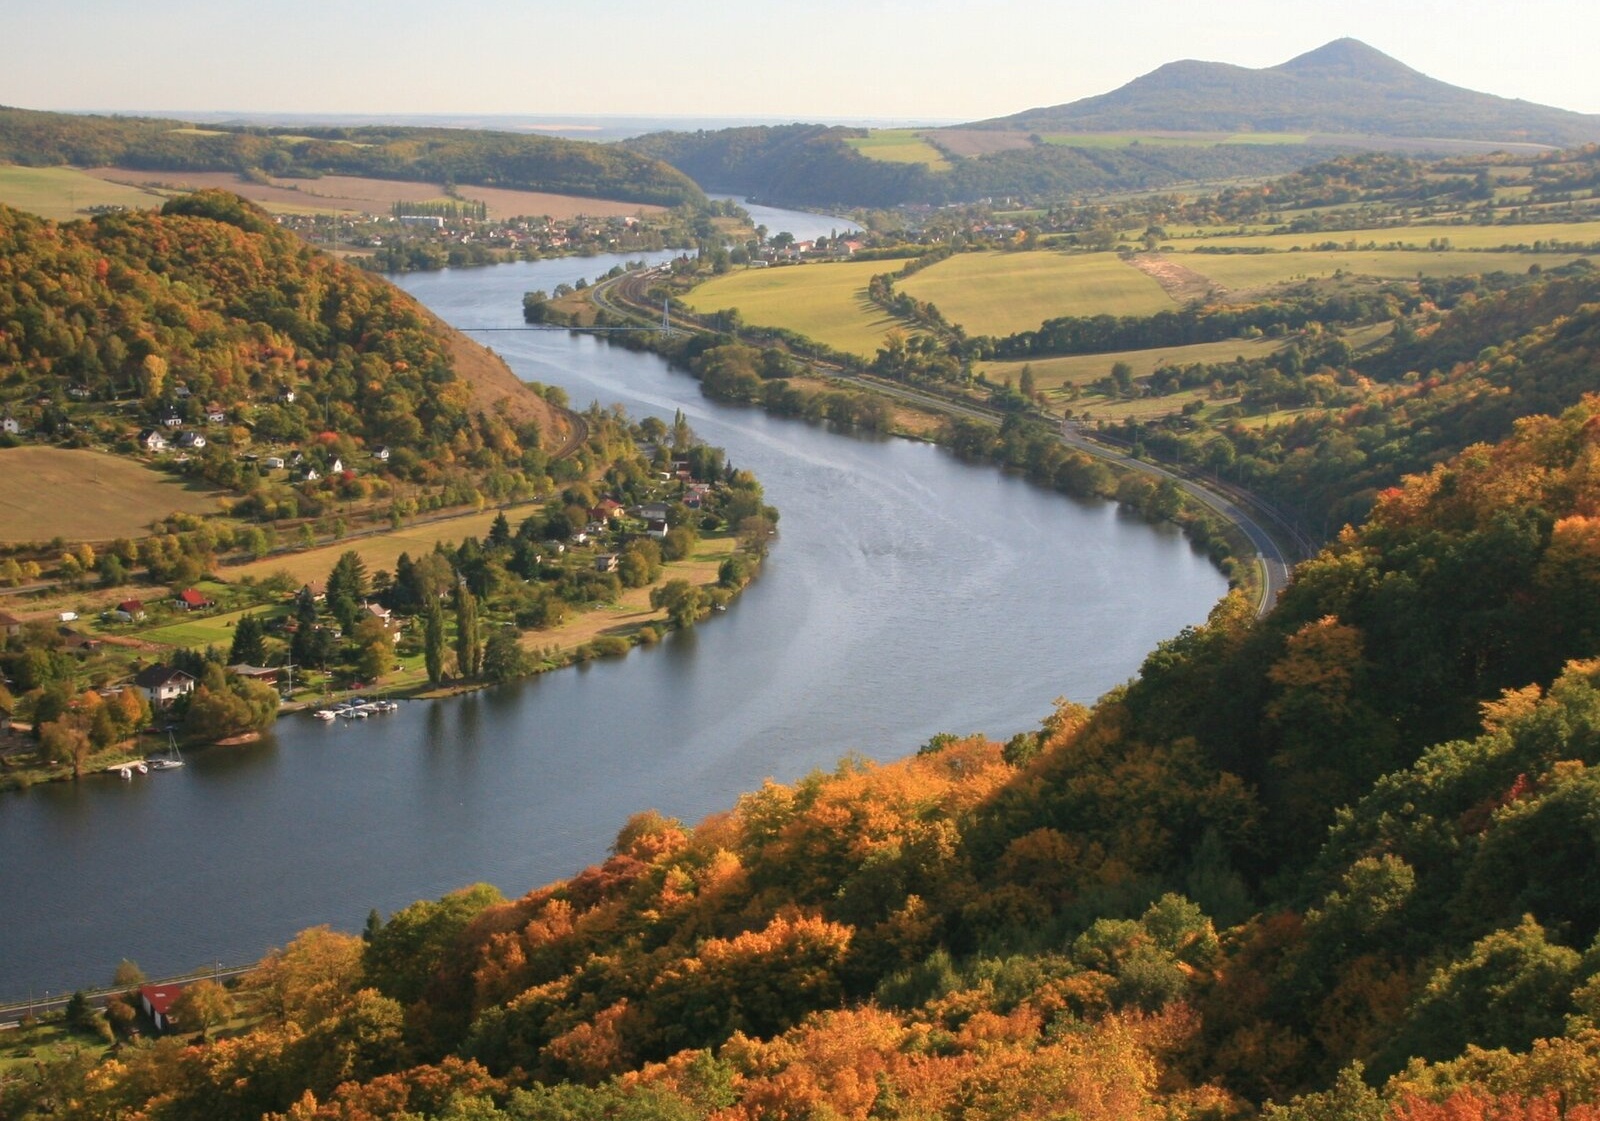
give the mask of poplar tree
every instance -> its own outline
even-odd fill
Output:
[[[482,654],[476,599],[462,581],[456,588],[457,633],[456,640],[456,649],[460,671],[465,676],[474,676],[479,672]]]
[[[424,645],[425,666],[430,684],[437,685],[443,680],[443,660],[445,647],[443,614],[437,598],[431,598],[428,605],[425,622]]]

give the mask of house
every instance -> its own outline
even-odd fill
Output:
[[[159,664],[155,664],[143,670],[133,678],[132,684],[145,698],[153,709],[166,707],[179,697],[192,693],[196,684],[195,678],[185,671]]]
[[[387,625],[391,622],[392,615],[391,611],[379,604],[364,602],[361,609],[365,614]]]
[[[123,622],[132,622],[145,618],[145,608],[141,601],[134,599],[129,599],[118,604],[111,614],[116,620]]]
[[[190,611],[213,607],[215,603],[193,587],[182,590],[173,600],[173,605],[180,610]]]
[[[594,560],[594,566],[597,571],[603,573],[613,573],[618,571],[620,562],[620,555],[613,553],[597,555]]]
[[[89,386],[82,384],[73,384],[68,387],[67,392],[68,396],[75,400],[87,400],[92,396],[92,392]]]
[[[169,413],[163,417],[161,422],[162,426],[171,429],[175,429],[179,428],[183,425],[184,421],[181,415],[174,413]]]
[[[646,529],[647,535],[656,539],[664,539],[667,535],[669,528],[666,518],[660,519],[648,519]]]
[[[288,404],[294,402],[296,397],[295,389],[285,384],[279,387],[277,393],[277,398],[280,403]]]
[[[207,442],[204,436],[197,432],[185,431],[178,434],[176,443],[178,447],[197,450],[205,447]]]
[[[139,987],[139,999],[140,1007],[151,1020],[158,1032],[165,1032],[175,1026],[176,1021],[171,1013],[171,1009],[183,991],[181,986],[148,984]]]
[[[181,400],[186,400],[192,396],[192,390],[185,384],[179,383],[174,388],[174,395]]]
[[[63,649],[73,653],[85,655],[97,651],[102,645],[101,641],[91,636],[75,630],[67,626],[60,626],[58,630]]]
[[[213,404],[207,406],[205,415],[207,423],[215,425],[225,423],[227,419],[226,411],[219,405]]]
[[[321,474],[317,471],[315,467],[307,466],[298,476],[298,481],[309,482],[315,482],[321,478]]]
[[[20,635],[23,623],[16,617],[4,612],[0,612],[0,638],[14,637]]]
[[[642,519],[648,521],[666,521],[668,514],[668,507],[666,503],[659,502],[645,503],[640,507],[638,516]]]
[[[342,473],[345,469],[341,457],[335,456],[329,465],[328,471],[329,475]]]
[[[284,458],[277,456],[267,456],[261,462],[262,468],[270,470],[282,469],[286,466]]]
[[[168,445],[166,438],[160,430],[155,428],[150,428],[141,431],[137,439],[138,445],[146,451],[156,452],[165,451]]]
[[[282,671],[282,667],[259,667],[243,663],[225,666],[227,672],[241,678],[260,682],[269,685],[276,685]]]
[[[0,433],[11,435],[15,435],[20,434],[21,427],[19,422],[13,417],[8,414],[0,418]]]
[[[380,445],[372,451],[373,458],[381,462],[387,462],[391,456],[391,451],[386,445]]]

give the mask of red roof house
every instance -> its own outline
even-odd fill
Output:
[[[182,993],[181,985],[144,985],[139,988],[140,1005],[155,1025],[157,1031],[164,1032],[174,1025],[175,1021],[170,1012],[171,1007]]]
[[[173,601],[175,606],[183,610],[195,610],[214,606],[214,601],[207,598],[195,588],[186,588]]]

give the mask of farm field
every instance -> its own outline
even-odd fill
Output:
[[[1273,133],[1195,133],[1153,132],[1097,133],[1060,133],[1046,134],[1041,138],[1050,145],[1090,149],[1106,149],[1125,148],[1134,145],[1157,147],[1194,147],[1224,145],[1305,145],[1310,139],[1309,134]]]
[[[0,169],[0,203],[50,219],[62,221],[85,217],[88,208],[94,206],[122,206],[130,208],[156,208],[165,202],[167,196],[144,189],[106,181],[78,170],[64,167],[40,168],[4,165]]]
[[[1396,250],[1276,253],[1243,255],[1173,254],[1168,259],[1180,258],[1183,266],[1230,290],[1241,293],[1297,280],[1329,277],[1340,271],[1350,275],[1397,280],[1414,279],[1420,275],[1451,277],[1501,271],[1521,273],[1536,264],[1546,267],[1567,263],[1579,255],[1450,251]]]
[[[951,165],[941,152],[921,136],[918,129],[872,129],[866,137],[847,138],[844,143],[867,158],[887,162],[925,165],[932,171],[948,171]]]
[[[59,536],[69,541],[99,541],[147,535],[152,523],[173,512],[216,514],[221,492],[190,486],[178,477],[154,470],[136,461],[95,451],[42,447],[0,448],[0,478],[7,482],[0,490],[0,544],[46,541]]]
[[[1367,229],[1239,236],[1207,236],[1203,243],[1210,246],[1275,250],[1305,249],[1328,242],[1359,247],[1372,243],[1381,246],[1397,243],[1426,248],[1431,240],[1447,240],[1452,249],[1487,249],[1531,247],[1537,240],[1587,244],[1600,242],[1600,221],[1569,222],[1554,222],[1507,225],[1417,225]],[[1176,233],[1171,240],[1180,248],[1187,239]]]
[[[469,536],[484,537],[500,510],[486,511],[409,526],[369,537],[355,537],[296,553],[265,558],[261,560],[220,570],[219,574],[232,584],[247,577],[260,581],[276,573],[287,572],[296,583],[319,583],[326,578],[340,556],[347,551],[355,551],[361,556],[369,574],[382,570],[392,571],[401,552],[417,556],[431,551],[440,540],[451,544]],[[542,507],[535,503],[503,510],[513,526]]]
[[[892,260],[808,265],[736,271],[702,284],[679,298],[688,309],[701,314],[736,307],[745,323],[793,330],[835,349],[869,358],[875,354],[887,332],[902,325],[866,299],[866,287],[872,275],[893,271],[901,266]]]
[[[108,183],[128,185],[132,190],[151,185],[171,189],[195,189],[214,187],[232,191],[273,211],[297,213],[358,213],[389,214],[395,203],[450,202],[438,184],[330,175],[315,179],[275,179],[266,184],[247,182],[230,172],[149,171],[119,168],[94,168],[86,174]],[[463,199],[485,202],[492,220],[524,215],[565,219],[582,215],[595,217],[624,216],[661,212],[664,207],[538,192],[463,185],[458,191]]]
[[[950,322],[962,326],[969,335],[1004,335],[1036,328],[1046,319],[1071,315],[1147,315],[1176,306],[1154,279],[1127,265],[1114,253],[1074,254],[1039,251],[1033,252],[960,254],[896,283],[899,291],[937,306]]]
[[[1284,345],[1284,340],[1263,338],[1253,340],[1235,339],[1193,345],[1098,354],[1037,358],[1025,361],[993,361],[980,364],[980,370],[991,382],[1003,382],[1008,378],[1017,384],[1023,365],[1030,366],[1038,389],[1048,393],[1069,385],[1083,385],[1109,375],[1112,366],[1119,361],[1130,365],[1134,378],[1145,378],[1162,366],[1226,362],[1238,357],[1249,359],[1266,357]]]

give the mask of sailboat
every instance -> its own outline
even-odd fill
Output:
[[[172,733],[169,728],[169,746],[165,754],[149,757],[148,762],[149,768],[158,771],[182,768],[185,764],[177,747]]]

